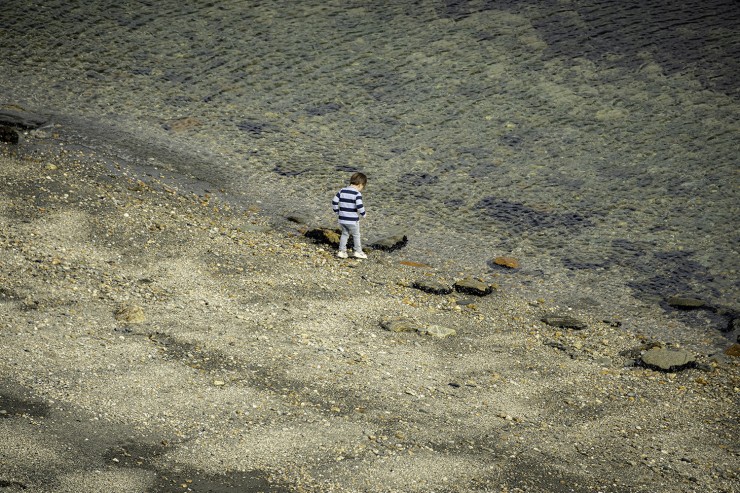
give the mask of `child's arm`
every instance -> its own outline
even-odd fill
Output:
[[[365,217],[366,213],[366,212],[362,198],[362,196],[359,192],[356,198],[356,209],[359,214],[363,217]]]
[[[335,196],[332,201],[332,208],[335,214],[339,214],[339,191]]]

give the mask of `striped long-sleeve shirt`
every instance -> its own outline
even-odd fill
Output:
[[[362,194],[356,189],[350,186],[342,189],[336,194],[332,201],[332,207],[334,211],[338,216],[340,224],[353,224],[359,221],[360,216],[365,216],[366,213],[362,199]]]

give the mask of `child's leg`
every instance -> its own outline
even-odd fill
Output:
[[[359,223],[356,223],[351,231],[353,239],[354,245],[354,253],[362,252],[361,239],[360,227]]]
[[[345,252],[350,233],[350,231],[346,225],[340,223],[341,233],[339,243],[339,252]]]

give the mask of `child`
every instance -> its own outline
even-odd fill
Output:
[[[348,258],[346,249],[349,236],[352,235],[354,243],[354,258],[366,259],[367,255],[362,251],[360,229],[359,224],[360,216],[364,217],[366,213],[363,203],[361,191],[364,189],[367,182],[367,178],[365,174],[357,172],[350,177],[350,186],[341,189],[332,200],[332,208],[337,215],[341,231],[339,246],[339,250],[337,254],[338,258]]]

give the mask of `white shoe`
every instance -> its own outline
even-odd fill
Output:
[[[368,258],[366,254],[364,252],[360,251],[358,252],[354,252],[354,257],[360,259],[366,259]]]
[[[348,258],[348,255],[346,251],[338,251],[337,253],[337,257],[340,258],[344,259]]]

